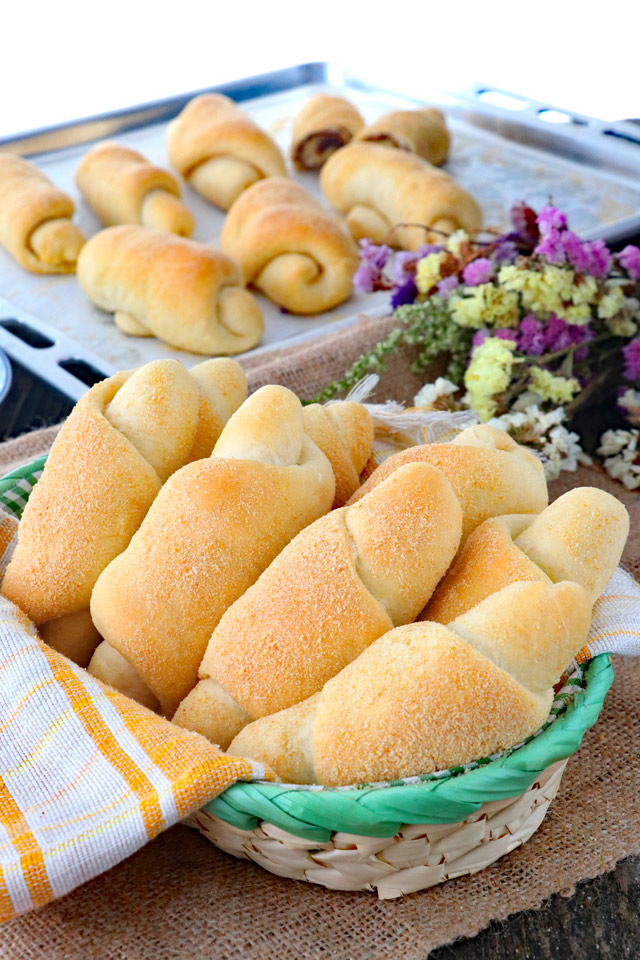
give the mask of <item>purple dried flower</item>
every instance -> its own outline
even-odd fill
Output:
[[[567,259],[575,271],[582,273],[587,271],[590,263],[588,253],[577,234],[569,230],[562,232],[562,244]]]
[[[565,262],[565,252],[563,244],[563,234],[553,226],[547,233],[541,234],[542,238],[534,250],[534,254],[545,256],[549,263],[558,264]]]
[[[539,230],[535,211],[522,201],[512,205],[510,212],[510,217],[515,233],[507,235],[505,239],[518,239],[533,248],[539,240]]]
[[[376,245],[372,241],[365,239],[359,241],[360,251],[360,264],[354,275],[354,290],[359,293],[368,293],[376,289],[376,285],[382,278],[382,272],[392,252],[390,247],[383,245]]]
[[[404,284],[397,287],[394,291],[391,298],[391,307],[394,309],[405,304],[409,304],[415,301],[418,292],[413,278],[409,277]]]
[[[494,251],[493,255],[495,263],[512,262],[517,257],[518,253],[517,247],[514,241],[509,239],[504,239],[499,242]]]
[[[486,328],[481,328],[476,331],[473,336],[472,340],[472,344],[471,353],[477,347],[481,345],[490,334],[490,331]]]
[[[519,326],[518,345],[518,349],[525,354],[529,356],[539,356],[545,352],[545,341],[542,324],[532,313],[522,319]]]
[[[456,289],[459,285],[459,281],[458,277],[454,275],[449,276],[444,278],[437,283],[437,292],[442,295],[446,295]]]
[[[403,251],[395,254],[392,263],[392,269],[391,273],[393,282],[397,287],[406,283],[410,276],[413,277],[415,273],[415,268],[418,258],[417,254],[407,251]]]
[[[423,244],[418,250],[415,255],[416,259],[420,259],[425,257],[432,253],[437,253],[441,252],[445,248],[441,245]]]
[[[636,280],[640,279],[640,248],[633,245],[627,245],[618,255],[618,259],[620,264],[632,279]]]
[[[624,365],[623,374],[626,379],[630,381],[634,381],[640,378],[640,337],[637,337],[626,345],[622,350],[624,361]]]
[[[589,242],[584,242],[582,246],[588,260],[587,268],[587,272],[594,277],[603,277],[607,275],[611,266],[612,258],[612,254],[602,239]]]
[[[559,231],[564,230],[567,225],[566,215],[560,211],[554,206],[550,205],[543,208],[538,215],[536,221],[541,235],[544,236],[549,234],[552,230]]]
[[[491,278],[493,274],[493,264],[491,260],[487,258],[479,258],[472,261],[466,265],[463,271],[463,279],[466,285],[471,287],[488,282]]]
[[[571,330],[571,325],[567,323],[562,319],[552,314],[546,323],[544,331],[545,349],[547,351],[553,352],[566,349],[573,344],[573,340]]]

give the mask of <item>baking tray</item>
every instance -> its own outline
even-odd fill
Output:
[[[312,93],[330,89],[348,95],[369,121],[390,109],[433,103],[444,107],[452,133],[453,147],[445,168],[476,196],[485,211],[485,224],[503,228],[508,226],[508,207],[520,198],[540,208],[550,197],[569,214],[571,225],[583,235],[616,242],[640,232],[640,134],[631,122],[608,124],[546,104],[480,85],[458,93],[427,89],[409,91],[388,89],[325,63],[309,63],[211,88],[235,98],[288,152],[292,118]],[[179,357],[189,367],[202,357],[174,349],[156,339],[129,338],[116,328],[110,315],[98,310],[86,299],[73,276],[37,276],[24,272],[0,249],[0,348],[74,401],[95,381],[119,369],[130,368],[159,357]],[[55,183],[75,197],[78,223],[89,237],[101,227],[96,217],[79,196],[73,181],[74,170],[89,144],[108,137],[130,145],[160,165],[169,166],[165,146],[166,125],[199,90],[181,96],[0,141],[0,148],[31,156]],[[363,312],[377,317],[386,313],[388,294],[358,295],[331,312],[311,318],[293,317],[259,296],[265,317],[265,337],[252,356],[278,345],[289,345],[353,324]],[[196,219],[195,239],[216,243],[225,216],[186,185],[183,194]],[[320,197],[317,174],[295,172],[295,178]]]

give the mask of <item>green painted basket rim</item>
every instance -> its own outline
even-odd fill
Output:
[[[596,722],[614,677],[609,654],[600,654],[587,664],[583,689],[578,690],[566,709],[547,729],[512,752],[463,772],[421,782],[344,788],[297,789],[291,785],[260,782],[237,782],[205,806],[206,810],[237,829],[251,830],[264,820],[305,840],[326,843],[337,832],[376,837],[392,837],[406,824],[459,822],[471,815],[485,802],[519,796],[527,790],[547,767],[572,755],[580,745],[586,730]],[[36,481],[34,473],[42,470],[47,455],[18,468],[0,479],[0,503],[19,515]],[[8,493],[13,494],[18,486],[19,501],[5,499]]]

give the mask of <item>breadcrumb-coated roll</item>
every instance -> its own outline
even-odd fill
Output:
[[[328,201],[343,214],[355,239],[368,238],[377,243],[385,242],[396,247],[416,250],[434,236],[432,230],[449,233],[461,228],[473,233],[482,226],[482,212],[475,199],[447,173],[434,167],[421,157],[404,150],[392,150],[378,143],[354,142],[335,153],[321,169],[321,186]]]
[[[115,314],[114,319],[119,328],[129,335],[155,336],[175,347],[201,354],[220,355],[240,353],[254,347],[261,339],[264,324],[261,311],[254,296],[245,289],[242,272],[236,263],[224,254],[206,245],[162,231],[132,225],[109,227],[91,238],[85,246],[78,262],[78,280],[85,293],[96,305]]]
[[[580,487],[567,492],[536,516],[505,516],[486,521],[472,533],[419,619],[445,623],[464,613],[491,594],[513,582],[537,580],[547,582],[573,581],[583,586],[593,605],[617,567],[629,532],[629,515],[623,504],[616,498],[598,488]]]
[[[94,386],[78,402],[56,438],[41,477],[30,496],[18,528],[18,542],[2,583],[2,594],[17,603],[38,626],[45,641],[85,666],[100,639],[90,620],[88,608],[93,585],[106,565],[125,549],[166,479],[185,463],[210,453],[231,413],[246,397],[246,380],[240,366],[232,360],[209,360],[188,371],[176,360],[156,360],[133,372],[122,372]]]
[[[333,94],[322,93],[310,98],[294,119],[292,135],[291,157],[297,169],[318,170],[334,152],[349,143],[352,138],[364,125],[364,121],[357,108],[344,97]]]
[[[546,721],[553,699],[553,686],[585,642],[591,619],[590,601],[583,588],[573,582],[510,584],[446,626],[430,622],[415,623],[393,629],[374,642],[312,698],[246,726],[232,742],[227,752],[265,762],[283,779],[334,786],[397,779],[465,764],[508,748],[534,733]]]
[[[135,224],[167,231],[190,238],[195,224],[192,215],[180,199],[180,187],[175,177],[167,171],[152,164],[137,150],[109,141],[96,144],[82,159],[76,171],[75,180],[79,190],[105,226],[124,224]]]
[[[372,142],[391,147],[408,151],[418,155],[436,166],[441,164],[446,160],[450,145],[450,139],[444,115],[435,107],[425,107],[418,110],[399,110],[388,113],[358,131],[354,139],[358,141]]]
[[[85,241],[84,235],[72,221],[74,206],[70,197],[53,185],[46,175],[33,164],[16,154],[0,154],[0,242],[21,266],[32,272],[50,274],[74,272],[79,252]]]
[[[227,215],[221,237],[221,249],[240,264],[247,281],[280,306],[295,314],[314,314],[328,310],[349,298],[353,287],[353,275],[358,265],[358,250],[349,234],[328,210],[299,184],[289,179],[272,177],[254,184],[241,195]]]
[[[254,393],[228,422],[211,456],[179,471],[165,485],[128,549],[104,570],[93,591],[91,606],[92,618],[105,641],[97,650],[89,668],[101,679],[120,689],[146,688],[149,698],[146,702],[170,716],[197,681],[198,668],[210,637],[225,610],[254,583],[266,567],[298,532],[330,509],[336,489],[330,462],[305,432],[301,402],[285,387],[267,386]],[[104,657],[106,643],[116,650],[120,658]]]
[[[228,210],[242,192],[258,180],[272,176],[286,176],[286,170],[282,153],[270,136],[263,130],[229,98],[221,94],[203,94],[192,99],[169,125],[167,132],[167,144],[170,162],[190,184],[210,202]]]
[[[488,518],[509,513],[538,513],[548,505],[548,493],[542,464],[532,451],[518,444],[504,431],[485,424],[465,428],[451,443],[418,445],[393,455],[383,462],[352,496],[350,503],[355,502],[384,480],[395,470],[408,463],[427,462],[439,468],[449,480],[461,505],[463,513],[462,542],[481,523]]]
[[[299,533],[269,566],[254,585],[229,608],[214,631],[201,663],[199,685],[181,704],[173,721],[203,734],[223,748],[252,719],[273,713],[311,696],[377,638],[396,625],[412,621],[452,561],[460,541],[462,512],[448,481],[440,471],[426,464],[412,464],[401,468],[354,506],[336,509]]]

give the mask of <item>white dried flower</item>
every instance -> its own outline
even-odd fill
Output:
[[[428,383],[424,385],[416,395],[414,399],[414,407],[433,408],[434,405],[440,398],[449,396],[459,391],[459,387],[447,379],[439,376],[434,383]]]
[[[578,434],[567,429],[563,424],[566,414],[561,406],[548,412],[542,411],[537,404],[531,404],[525,410],[514,411],[489,421],[490,425],[504,429],[518,442],[531,447],[539,456],[543,464],[547,480],[556,479],[562,470],[575,471],[579,464],[590,464],[591,460],[581,448]]]
[[[637,429],[627,430],[617,429],[619,430],[607,430],[601,437],[601,445],[597,451],[601,456],[605,457],[604,466],[607,472],[611,477],[620,481],[629,490],[637,489],[640,485],[640,455],[638,451],[638,441],[640,433]]]
[[[640,392],[628,387],[623,395],[619,397],[617,402],[619,407],[623,410],[627,418],[633,426],[640,426]]]

